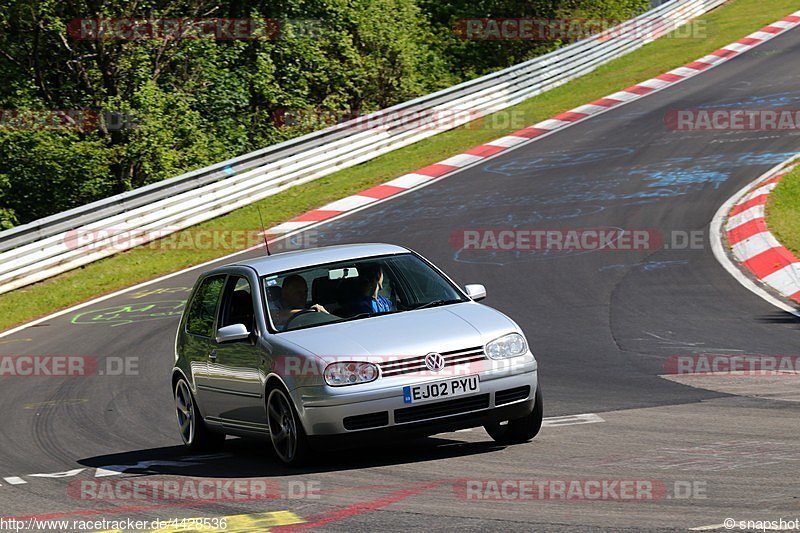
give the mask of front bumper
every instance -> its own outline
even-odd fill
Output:
[[[538,381],[537,364],[532,355],[527,355],[515,364],[513,374],[508,371],[488,371],[476,373],[480,376],[480,392],[451,399],[410,405],[403,402],[403,386],[434,380],[429,376],[425,379],[400,376],[372,383],[370,387],[357,386],[333,388],[327,386],[301,387],[290,392],[306,433],[310,438],[332,436],[347,436],[349,441],[378,435],[395,436],[399,434],[431,434],[478,426],[524,416],[532,412]],[[452,376],[443,376],[439,379],[447,379]]]

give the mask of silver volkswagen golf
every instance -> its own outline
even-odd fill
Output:
[[[403,247],[383,244],[357,244],[296,251],[242,261],[203,273],[196,283],[181,320],[175,345],[176,357],[172,380],[179,430],[184,443],[194,450],[219,448],[227,434],[268,438],[281,461],[293,465],[302,463],[314,451],[359,444],[375,438],[433,434],[482,425],[494,440],[507,444],[524,442],[536,436],[542,424],[542,401],[537,378],[537,363],[519,326],[505,315],[477,302],[487,294],[482,285],[466,285],[463,290],[423,257]]]

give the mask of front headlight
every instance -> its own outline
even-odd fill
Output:
[[[378,369],[376,365],[372,363],[362,362],[337,362],[327,366],[324,371],[324,378],[327,384],[331,386],[341,386],[365,383],[373,381],[378,377]]]
[[[492,359],[502,359],[524,355],[528,349],[527,344],[524,337],[518,333],[512,333],[503,336],[488,343],[485,349],[486,355]]]

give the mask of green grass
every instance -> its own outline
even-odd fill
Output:
[[[784,246],[793,252],[796,256],[800,256],[800,166],[780,181],[778,185],[770,195],[767,205],[767,223],[770,230]]]
[[[489,117],[453,131],[443,133],[424,141],[287,191],[197,226],[191,230],[252,230],[259,227],[257,208],[261,207],[267,228],[314,208],[459,153],[465,150],[650,78],[699,58],[797,10],[796,0],[734,0],[700,19],[708,22],[704,38],[663,38],[604,66],[590,74],[504,111],[504,116],[514,117],[514,124],[503,128],[502,121]],[[36,284],[0,296],[0,330],[118,289],[228,254],[232,250],[161,250],[148,247],[139,247]]]

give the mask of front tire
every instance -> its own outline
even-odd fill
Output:
[[[209,430],[198,409],[186,379],[180,378],[176,384],[174,392],[178,429],[185,446],[194,452],[203,451],[213,451],[221,449],[226,438],[225,434],[213,432]]]
[[[526,442],[532,440],[540,431],[543,419],[543,410],[541,389],[537,385],[534,408],[530,414],[524,417],[518,419],[510,420],[504,425],[497,423],[483,426],[492,439],[501,444],[517,444]]]
[[[307,462],[309,455],[309,447],[303,427],[289,397],[280,386],[276,386],[270,390],[267,399],[267,411],[270,439],[276,454],[283,463],[290,466],[299,466]]]

